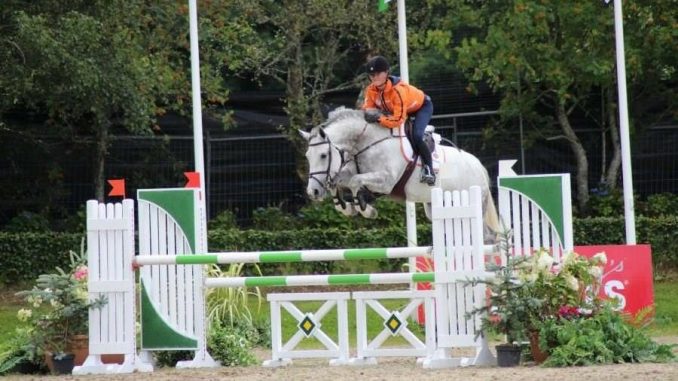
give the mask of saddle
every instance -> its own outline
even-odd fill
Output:
[[[412,148],[412,156],[406,155],[403,149],[402,150],[408,163],[403,173],[391,191],[391,197],[401,200],[406,200],[405,187],[416,167],[420,155],[414,149],[415,145],[413,142],[413,119],[409,118],[408,119],[404,127],[405,136],[406,136]],[[426,129],[423,139],[425,143],[428,147],[432,155],[434,165],[434,169],[436,166],[438,156],[435,150],[436,146],[436,136],[438,141],[440,141],[440,135],[434,133],[434,127],[429,125]]]

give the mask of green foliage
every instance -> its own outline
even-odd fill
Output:
[[[246,287],[228,287],[226,288],[209,288],[206,292],[207,316],[208,320],[213,324],[226,324],[233,325],[238,322],[245,323],[249,326],[253,326],[253,320],[252,315],[249,309],[249,297],[256,297],[260,307],[263,297],[258,286],[251,290]],[[214,264],[210,265],[207,273],[209,278],[236,277],[243,276],[244,263],[239,264],[231,264],[225,267],[225,271],[220,265]],[[261,272],[257,264],[253,264],[254,269],[260,276]]]
[[[22,212],[10,220],[4,228],[5,231],[14,233],[25,232],[50,232],[50,224],[47,218],[40,214],[28,212]]]
[[[486,284],[489,291],[489,303],[470,311],[469,316],[481,314],[483,329],[490,333],[506,334],[509,344],[527,336],[531,333],[537,331],[543,322],[573,309],[596,309],[598,305],[597,297],[601,282],[606,257],[604,253],[597,254],[590,259],[573,253],[566,254],[561,263],[556,266],[554,259],[546,250],[537,250],[529,256],[512,255],[509,244],[511,233],[502,231],[499,235],[499,248],[502,255],[501,263],[488,262],[487,269],[495,274],[492,279],[479,278],[471,281],[469,285]]]
[[[40,274],[52,272],[58,266],[64,266],[69,264],[69,251],[79,251],[80,245],[83,235],[67,233],[19,233],[15,234],[0,232],[0,283],[11,283],[20,280],[31,280],[37,278]]]
[[[72,337],[76,335],[88,335],[87,326],[89,313],[91,309],[101,308],[107,302],[103,296],[95,300],[90,301],[87,289],[87,268],[83,249],[79,255],[74,252],[70,252],[70,267],[65,271],[58,266],[55,272],[47,274],[42,274],[37,278],[35,286],[29,290],[18,292],[17,296],[24,298],[29,308],[20,310],[17,315],[20,320],[29,322],[29,335],[33,343],[57,354],[64,354]],[[43,303],[46,308],[40,309]]]
[[[252,344],[242,332],[242,331],[227,324],[211,326],[208,337],[208,350],[214,359],[218,361],[224,366],[243,366],[252,365],[257,363],[257,358],[251,353]]]
[[[544,364],[546,366],[583,366],[597,364],[652,362],[663,362],[675,359],[671,345],[663,345],[657,344],[639,330],[625,322],[621,315],[608,305],[591,317],[568,319],[551,319],[543,324],[540,331],[540,347],[547,348],[550,355]]]
[[[193,357],[193,351],[154,351],[153,354],[155,361],[155,365],[159,367],[174,367],[177,362],[191,360]]]
[[[208,232],[209,251],[256,251],[277,250],[408,246],[404,227],[397,226],[385,227],[363,228],[353,227],[346,229],[329,228],[301,229],[282,231],[240,230],[232,229],[213,229]],[[55,267],[68,264],[70,251],[79,251],[82,234],[64,233],[13,233],[0,232],[0,283],[7,283],[33,279],[42,273],[52,272]],[[652,244],[655,274],[678,268],[678,241],[673,237],[678,228],[678,216],[648,218],[640,216],[636,219],[638,242]],[[624,243],[624,223],[622,218],[574,218],[574,240],[576,245],[619,244]],[[358,262],[307,262],[290,264],[263,264],[260,270],[265,275],[296,273],[306,274],[335,272],[356,266]],[[424,218],[418,221],[419,245],[431,245],[431,227]],[[400,270],[403,261],[369,261],[368,266],[376,266],[383,271]],[[256,274],[254,269],[247,267],[242,271],[246,274]]]
[[[396,202],[385,197],[381,197],[375,201],[374,206],[378,211],[378,216],[373,219],[367,219],[360,216],[355,216],[351,218],[345,217],[335,209],[332,200],[327,199],[320,203],[312,203],[301,208],[298,214],[298,220],[297,224],[306,228],[344,228],[348,229],[365,228],[390,228],[397,227],[405,229],[405,207],[404,203]],[[417,221],[427,221],[422,206],[417,209]]]
[[[257,208],[253,213],[252,217],[253,221],[252,228],[262,230],[272,230],[276,231],[285,230],[290,230],[295,227],[297,222],[292,215],[288,214],[278,207],[270,207],[266,208]]]
[[[634,196],[634,211],[638,216],[651,217],[661,217],[674,216],[678,215],[678,195],[670,193],[652,194],[644,200]],[[588,215],[595,217],[622,217],[624,213],[624,204],[622,191],[619,189],[614,189],[609,191],[593,193],[589,201],[589,206]]]
[[[228,210],[224,210],[218,214],[215,218],[211,219],[208,223],[208,229],[212,230],[215,229],[233,229],[237,228],[237,220],[235,215],[232,211]]]
[[[31,330],[25,327],[15,327],[15,334],[4,344],[4,351],[0,353],[0,375],[11,372],[18,366],[24,365],[32,368],[37,371],[44,370],[45,366],[43,363],[42,349],[34,339]]]
[[[588,189],[590,155],[603,155],[605,181],[610,187],[616,186],[619,162],[610,159],[611,150],[588,152],[573,127],[572,116],[574,111],[587,116],[587,120],[619,149],[618,137],[613,132],[617,129],[615,89],[615,56],[613,7],[603,7],[600,1],[579,0],[567,1],[539,0],[523,0],[510,2],[488,1],[444,0],[436,2],[438,14],[426,31],[419,33],[419,39],[443,54],[452,50],[451,61],[464,71],[471,82],[469,89],[487,84],[502,97],[500,111],[506,130],[514,128],[514,117],[522,116],[528,135],[533,133],[543,136],[562,135],[561,143],[571,149],[576,159],[577,171],[575,186],[580,209],[585,212]],[[624,4],[624,23],[629,99],[633,100],[629,107],[633,109],[631,125],[639,128],[651,125],[671,114],[678,99],[675,84],[677,74],[674,57],[678,52],[676,45],[667,42],[675,38],[677,14],[673,0],[660,0],[651,2],[633,1]],[[495,135],[500,129],[493,126],[487,133]]]

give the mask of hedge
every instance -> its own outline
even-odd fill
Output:
[[[209,251],[252,251],[305,249],[379,247],[407,246],[406,233],[400,228],[344,230],[338,229],[311,229],[284,231],[238,230],[211,230],[208,235]],[[0,282],[7,283],[36,278],[39,274],[53,271],[56,266],[65,266],[68,262],[70,250],[79,252],[82,234],[51,233],[0,233]],[[638,217],[637,222],[637,242],[652,244],[655,269],[678,269],[678,216],[655,218]],[[330,273],[348,272],[399,271],[405,261],[378,261],[336,262],[311,262],[296,264],[268,264],[260,268],[264,274]],[[589,218],[574,220],[575,243],[579,245],[600,244],[624,244],[624,222],[622,218]],[[419,245],[429,245],[431,240],[430,225],[421,224],[419,228]],[[249,272],[255,271],[250,267]]]

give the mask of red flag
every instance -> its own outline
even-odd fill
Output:
[[[123,179],[117,179],[115,180],[108,180],[108,182],[111,186],[111,190],[108,195],[109,196],[121,196],[124,198],[126,197],[125,188],[125,180]]]
[[[185,172],[184,174],[188,180],[185,186],[185,188],[200,188],[200,173],[198,172]]]

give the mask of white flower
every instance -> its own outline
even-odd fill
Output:
[[[32,310],[28,309],[20,309],[17,313],[17,317],[19,321],[24,322],[26,322],[32,315]]]
[[[567,252],[562,259],[563,267],[575,261],[576,257],[577,256],[573,253],[575,252]]]
[[[595,279],[601,279],[603,274],[603,270],[601,268],[597,266],[594,266],[589,269],[589,274]]]
[[[600,252],[596,254],[595,254],[592,259],[593,259],[594,263],[598,264],[603,265],[607,264],[607,260],[606,253],[604,252]]]
[[[40,296],[36,296],[35,298],[34,296],[32,303],[33,307],[37,308],[41,305],[43,301],[41,297]]]
[[[579,290],[579,281],[573,276],[568,274],[568,275],[565,276],[565,279],[568,285],[572,290],[577,291]]]
[[[554,261],[553,257],[544,251],[539,254],[539,257],[537,263],[537,268],[539,272],[544,273],[550,272],[550,270],[552,266]]]
[[[89,295],[87,290],[79,288],[76,288],[74,292],[74,294],[76,298],[84,301],[88,301],[88,299]]]

